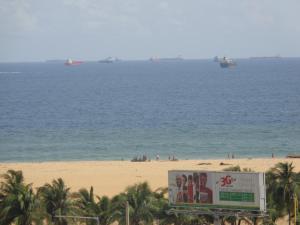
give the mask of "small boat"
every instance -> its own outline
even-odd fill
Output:
[[[300,158],[300,155],[293,154],[289,154],[285,157],[288,158]]]
[[[81,64],[84,62],[82,61],[76,61],[69,58],[70,59],[66,59],[68,60],[64,63],[66,66],[77,65]]]
[[[220,65],[222,68],[227,68],[231,67],[236,66],[236,64],[233,60],[226,57],[223,57],[220,61],[219,59]]]

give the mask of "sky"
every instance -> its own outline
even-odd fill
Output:
[[[70,58],[84,60],[98,60],[111,56],[123,59],[147,59],[151,57],[175,57],[180,55],[184,58],[210,58],[224,55],[236,58],[255,56],[270,56],[279,55],[289,57],[295,57],[300,56],[300,0],[143,0],[0,0],[0,62],[29,61],[40,61],[54,59],[65,59]]]

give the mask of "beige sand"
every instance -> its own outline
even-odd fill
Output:
[[[112,196],[124,190],[129,185],[139,182],[148,181],[154,191],[158,187],[167,187],[167,170],[174,170],[222,170],[230,165],[225,165],[221,166],[219,162],[235,165],[239,165],[243,168],[250,168],[255,171],[265,171],[279,162],[294,162],[296,172],[300,172],[300,159],[280,159],[262,158],[260,159],[206,160],[192,160],[168,161],[135,162],[123,161],[97,161],[63,162],[22,163],[0,163],[0,174],[4,173],[9,169],[22,170],[27,183],[33,183],[35,187],[40,186],[55,179],[60,177],[64,179],[67,185],[70,186],[72,191],[76,191],[83,187],[88,188],[92,185],[96,193],[101,196],[104,195]],[[199,165],[199,163],[212,163],[209,165]]]

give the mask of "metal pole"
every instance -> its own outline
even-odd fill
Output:
[[[220,224],[220,219],[218,215],[214,215],[214,225],[220,225],[221,223]]]
[[[128,201],[126,201],[125,206],[126,221],[126,225],[129,225],[129,205]]]
[[[294,211],[295,225],[297,224],[297,218],[298,204],[298,199],[296,193],[294,196]]]

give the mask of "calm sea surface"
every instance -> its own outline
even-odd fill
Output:
[[[228,153],[234,153],[236,157],[270,157],[273,152],[277,156],[284,156],[290,153],[300,153],[300,59],[249,60],[237,60],[237,68],[223,69],[217,64],[209,60],[190,60],[154,63],[149,61],[110,63],[87,63],[77,66],[65,66],[59,63],[20,63],[0,64],[0,161],[100,160],[111,160],[130,159],[138,155],[146,154],[153,159],[157,153],[163,160],[174,154],[179,159],[226,158]]]

